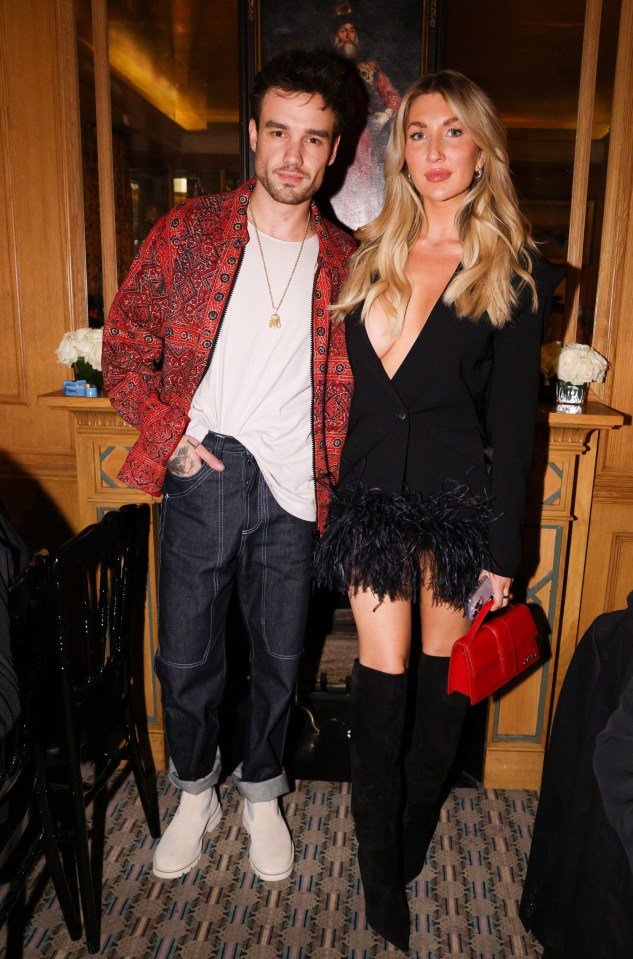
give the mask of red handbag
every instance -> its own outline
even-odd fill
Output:
[[[511,604],[484,621],[493,603],[492,598],[480,610],[468,632],[453,645],[449,664],[448,693],[461,692],[470,698],[471,704],[475,704],[496,691],[537,661],[540,657],[537,641],[538,631],[528,607],[523,604]]]

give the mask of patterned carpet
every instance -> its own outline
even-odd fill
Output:
[[[366,926],[350,814],[350,784],[304,781],[283,802],[296,845],[296,868],[290,880],[272,884],[261,883],[247,866],[245,833],[241,826],[241,801],[231,786],[222,786],[223,821],[206,845],[199,867],[173,884],[157,880],[151,872],[153,842],[147,834],[135,786],[128,779],[110,802],[107,818],[102,899],[103,917],[100,955],[120,959],[376,959],[403,954],[376,937]],[[408,890],[413,920],[410,955],[419,959],[508,959],[512,957],[541,957],[540,947],[523,929],[517,913],[537,797],[535,792],[456,788],[447,799],[424,872]],[[0,955],[13,959],[74,959],[88,955],[83,944],[69,940],[50,882],[41,874],[32,881],[24,929],[12,930],[8,948],[6,928],[0,934]],[[177,802],[177,794],[164,773],[159,775],[160,806],[166,824]]]

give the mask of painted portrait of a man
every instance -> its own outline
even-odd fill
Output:
[[[354,157],[348,168],[342,186],[331,198],[331,204],[339,220],[354,230],[375,218],[381,209],[384,191],[383,169],[385,150],[392,120],[400,102],[400,95],[379,62],[364,46],[356,24],[360,21],[350,13],[334,14],[332,22],[333,44],[336,51],[354,63],[367,95],[367,114],[357,140]],[[337,5],[349,7],[349,3]]]
[[[381,209],[384,193],[383,170],[385,151],[394,116],[404,91],[420,73],[423,4],[409,0],[393,0],[388,6],[368,0],[306,0],[299,6],[286,0],[259,0],[261,55],[263,62],[288,47],[316,47],[333,50],[350,63],[350,117],[336,163],[325,183],[330,214],[352,232],[374,218]]]

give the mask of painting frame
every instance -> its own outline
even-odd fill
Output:
[[[530,223],[533,238],[537,243],[542,254],[555,263],[566,264],[571,210],[571,200],[557,200],[524,198],[520,203],[521,210]],[[583,246],[583,267],[591,263],[595,212],[595,200],[588,199],[586,205],[585,224]]]
[[[224,168],[220,168],[219,173],[220,192],[222,193],[236,189],[240,184],[242,182],[240,173]]]
[[[312,0],[299,8],[287,0],[239,0],[240,65],[240,146],[242,175],[244,180],[254,175],[254,159],[249,143],[250,93],[255,76],[262,64],[278,53],[292,47],[335,50],[337,25],[349,20],[355,27],[362,54],[354,59],[366,91],[369,105],[361,122],[365,129],[352,130],[347,148],[342,143],[335,163],[318,198],[319,205],[326,216],[353,232],[360,224],[358,217],[368,221],[380,210],[384,188],[382,170],[386,140],[401,95],[417,77],[428,69],[436,69],[441,59],[442,35],[441,0],[393,0],[386,15],[384,7],[370,0]],[[374,117],[379,117],[383,127],[379,129]],[[360,150],[364,150],[361,170]]]

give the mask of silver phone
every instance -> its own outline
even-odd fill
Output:
[[[492,598],[492,583],[489,577],[485,576],[467,598],[465,602],[464,609],[465,616],[470,620],[474,620],[478,613],[486,602]]]

